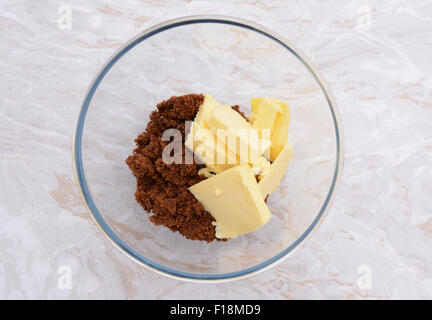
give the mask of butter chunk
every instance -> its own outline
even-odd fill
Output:
[[[267,223],[271,216],[271,214],[265,203],[253,173],[251,167],[247,165],[239,165],[215,175],[188,188],[199,202],[200,201],[208,212],[213,216],[216,221],[216,238],[234,238],[238,236],[255,230]]]
[[[186,138],[185,145],[188,149],[192,151],[198,160],[206,165],[212,172],[217,173],[221,172],[232,167],[238,163],[236,154],[229,151],[216,137],[208,128],[207,120],[216,109],[221,108],[221,104],[216,101],[211,95],[207,93],[193,122],[191,130]]]
[[[223,143],[217,139],[209,129],[198,129],[190,133],[185,143],[185,146],[189,149],[194,152],[196,159],[203,163],[214,173],[218,173],[234,166],[239,163],[237,155],[229,151]],[[193,140],[188,138],[193,135]],[[194,145],[192,147],[192,140]]]
[[[196,115],[192,125],[192,133],[197,132],[201,129],[208,129],[207,120],[217,107],[218,108],[221,106],[211,95],[207,93],[204,98],[203,102],[200,106],[197,115]],[[188,134],[186,139],[185,144],[192,152],[196,146],[196,141],[193,141],[197,138],[192,134]]]
[[[259,129],[259,135],[262,129],[266,129],[270,130],[274,128],[275,123],[278,117],[283,114],[283,110],[278,104],[274,103],[271,99],[265,98],[261,104],[261,108],[259,108],[257,113],[252,113],[249,117],[250,119],[253,118],[253,128]]]
[[[207,167],[205,167],[198,170],[198,175],[202,175],[207,178],[209,178],[213,176],[215,174]]]
[[[283,114],[283,109],[279,104],[275,103],[273,99],[269,98],[251,98],[251,106],[252,112],[247,119],[252,123],[252,127],[258,131],[259,138],[263,140],[263,144],[266,140],[267,144],[263,149],[263,153],[270,158],[271,150],[271,139],[272,135],[275,130],[276,124],[277,119]]]
[[[204,163],[213,173],[219,173],[232,167],[239,164],[249,164],[256,175],[262,174],[266,168],[270,167],[270,163],[266,158],[262,156],[263,151],[261,141],[257,131],[237,112],[227,105],[222,105],[218,102],[210,95],[206,94],[192,125],[191,132],[186,136],[185,146],[192,151],[199,162]]]
[[[258,136],[254,137],[255,130],[252,127],[240,114],[227,105],[223,105],[214,111],[208,119],[208,126],[220,140],[222,136],[223,143],[226,143],[228,149],[237,154],[242,164],[259,164],[266,160],[262,156],[262,151],[260,147]]]
[[[220,107],[221,105],[215,98],[210,95],[211,94],[206,93],[202,104],[201,105],[194,121],[199,128],[208,128],[207,124],[207,120],[211,115],[214,111],[216,109]]]
[[[262,195],[263,199],[264,199],[278,188],[287,169],[291,160],[293,154],[291,145],[287,142],[284,147],[275,160],[267,170],[259,177],[259,181],[258,186]]]
[[[278,117],[275,123],[275,127],[273,133],[272,131],[271,140],[270,158],[273,162],[285,146],[288,140],[288,136],[290,119],[290,110],[289,105],[285,103],[275,99],[272,100],[279,105],[283,109],[283,114]]]
[[[260,98],[253,98],[250,100],[252,112],[248,119],[256,130],[257,129],[262,132],[262,129],[271,129],[270,138],[270,160],[274,161],[284,147],[288,140],[288,134],[290,118],[290,110],[288,104],[285,103],[273,98],[258,97]]]
[[[257,113],[260,106],[261,106],[261,102],[267,97],[254,97],[256,98],[251,98],[250,101],[252,113]]]

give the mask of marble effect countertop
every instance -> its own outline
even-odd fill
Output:
[[[120,4],[116,1],[38,1],[22,0],[0,2],[0,170],[0,298],[75,299],[178,299],[189,298],[212,299],[302,299],[306,298],[345,299],[432,298],[432,59],[432,4],[428,0],[408,1],[217,1],[127,1]],[[333,206],[324,222],[302,248],[276,267],[246,279],[220,284],[197,284],[166,278],[135,264],[110,244],[92,222],[78,193],[72,170],[71,146],[75,120],[88,85],[99,68],[120,45],[144,29],[168,19],[191,14],[218,14],[233,15],[259,23],[281,34],[294,43],[312,60],[329,84],[340,108],[346,141],[345,167]]]

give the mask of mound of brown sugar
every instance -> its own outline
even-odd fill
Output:
[[[177,231],[188,239],[197,240],[203,240],[209,242],[215,240],[215,228],[212,223],[215,219],[204,208],[202,204],[197,200],[188,189],[192,185],[204,180],[204,177],[198,175],[198,170],[205,166],[197,163],[189,164],[166,164],[162,159],[163,148],[170,142],[162,140],[162,135],[165,130],[171,128],[177,128],[181,133],[185,142],[185,121],[193,121],[204,98],[202,94],[190,94],[182,96],[174,96],[169,99],[158,104],[151,114],[146,130],[135,139],[137,147],[125,161],[138,181],[135,196],[137,201],[146,211],[151,213],[150,220],[157,225],[163,225],[173,231]],[[191,152],[183,145],[183,160],[186,153]],[[244,116],[239,110],[239,106],[233,106],[234,109]]]

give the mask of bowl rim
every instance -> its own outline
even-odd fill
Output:
[[[197,282],[223,282],[247,277],[268,269],[283,261],[309,237],[312,232],[318,228],[329,209],[334,198],[335,191],[339,181],[343,167],[344,155],[344,145],[340,115],[334,98],[328,86],[321,75],[298,48],[278,34],[260,25],[250,21],[234,17],[222,15],[191,15],[168,20],[148,28],[143,31],[120,47],[105,63],[99,70],[90,84],[81,104],[81,108],[75,123],[75,130],[73,136],[72,150],[74,174],[79,192],[87,209],[96,225],[109,241],[123,253],[139,264],[158,273],[172,278]],[[82,135],[87,111],[95,92],[105,76],[116,62],[131,49],[146,39],[163,31],[182,26],[200,23],[215,23],[231,25],[247,29],[263,35],[281,45],[299,59],[315,79],[323,92],[331,111],[336,137],[336,162],[332,182],[325,200],[317,215],[311,224],[296,241],[287,248],[263,262],[239,271],[217,274],[197,274],[178,270],[164,266],[147,258],[132,248],[115,233],[99,212],[90,194],[85,177],[82,158]]]

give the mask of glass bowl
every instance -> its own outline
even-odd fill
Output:
[[[73,149],[74,168],[79,189],[94,221],[109,240],[129,257],[146,267],[167,276],[196,281],[224,281],[243,277],[265,270],[283,259],[303,242],[318,225],[329,208],[342,167],[343,157],[340,117],[333,99],[327,86],[310,62],[291,44],[275,33],[257,24],[236,18],[221,16],[190,16],[167,21],[146,30],[121,47],[104,65],[93,80],[83,101],[75,131]],[[174,95],[207,92],[211,94],[222,103],[241,106],[241,111],[250,113],[249,98],[260,96],[270,96],[289,103],[291,110],[290,139],[294,155],[280,187],[267,201],[273,217],[265,226],[256,231],[225,242],[214,242],[193,241],[150,222],[147,214],[135,201],[136,181],[124,161],[135,147],[134,139],[146,128],[150,113],[158,103]]]

